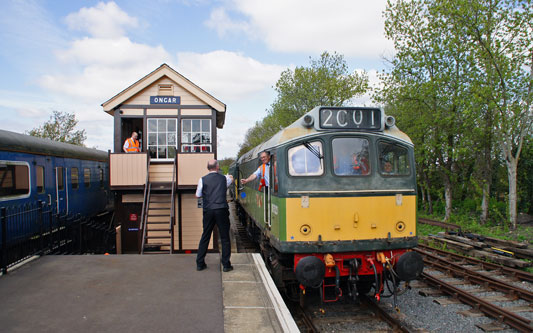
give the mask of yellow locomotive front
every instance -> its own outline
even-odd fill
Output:
[[[253,155],[266,149],[271,155],[271,173],[272,185],[266,191],[260,192],[252,186],[241,190],[245,194],[239,201],[242,211],[248,216],[262,236],[262,249],[270,265],[278,285],[286,285],[291,278],[287,266],[302,289],[309,287],[320,287],[325,300],[336,300],[342,295],[343,283],[348,282],[348,293],[354,295],[374,287],[377,297],[383,292],[383,281],[390,279],[396,287],[400,280],[412,280],[421,273],[423,265],[419,255],[409,250],[417,245],[416,226],[416,181],[413,146],[409,138],[396,127],[392,117],[386,117],[380,108],[347,108],[317,107],[239,161],[237,166],[245,172],[258,167]],[[327,287],[331,287],[333,297],[326,297]]]

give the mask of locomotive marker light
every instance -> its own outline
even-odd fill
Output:
[[[314,122],[314,118],[310,115],[305,115],[302,120],[302,123],[304,127],[309,128],[313,126]]]

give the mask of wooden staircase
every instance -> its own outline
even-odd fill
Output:
[[[174,234],[173,231],[175,223],[176,183],[176,177],[177,159],[175,158],[173,164],[148,163],[148,169],[147,180],[144,195],[142,222],[142,241],[141,254],[173,253]]]

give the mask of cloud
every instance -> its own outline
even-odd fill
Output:
[[[221,35],[232,33],[239,34],[244,33],[250,37],[259,38],[273,51],[286,52],[301,52],[318,54],[325,50],[332,52],[336,51],[347,56],[355,56],[368,58],[377,57],[392,50],[393,44],[384,38],[384,21],[382,13],[386,6],[386,1],[366,1],[340,0],[333,3],[321,0],[296,0],[292,1],[278,0],[265,1],[259,0],[232,0],[230,7],[236,15],[244,15],[248,21],[239,21],[230,18],[226,12],[218,8],[212,11],[210,19],[205,25],[214,29]]]
[[[123,36],[128,28],[136,28],[139,24],[137,19],[128,15],[127,13],[121,10],[115,2],[109,2],[107,3],[99,2],[95,7],[89,8],[84,7],[77,12],[69,14],[64,20],[70,29],[84,32],[88,32],[91,36],[99,38],[115,38]]]
[[[209,53],[196,53],[188,52],[178,53],[178,66],[176,70],[204,89],[217,98],[225,102],[236,101],[249,98],[253,95],[270,88],[279,78],[281,72],[285,67],[272,64],[264,64],[252,58],[243,55],[239,53],[221,50],[217,50]]]

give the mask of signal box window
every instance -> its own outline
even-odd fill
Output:
[[[63,167],[57,167],[57,186],[58,190],[63,190],[64,188],[64,174]]]
[[[71,171],[71,178],[72,188],[74,189],[78,189],[79,187],[79,177],[78,168],[72,168]]]
[[[45,184],[44,175],[44,167],[42,166],[36,166],[35,171],[36,169],[36,184],[37,192],[40,193],[44,193]]]
[[[84,168],[84,184],[86,188],[89,188],[91,183],[91,173],[89,168]]]
[[[172,159],[176,156],[177,144],[177,119],[155,118],[147,119],[148,125],[148,139],[147,148],[152,159]]]
[[[182,131],[181,152],[211,152],[211,119],[182,119]]]
[[[333,166],[335,175],[343,176],[362,175],[362,176],[369,175],[371,171],[371,166],[369,160],[369,143],[367,139],[359,138],[336,138],[332,140],[333,158]]]
[[[289,171],[290,176],[317,176],[323,174],[323,158],[318,158],[323,155],[322,143],[318,141],[312,142],[306,145],[301,145],[288,149]]]
[[[380,173],[384,175],[397,176],[405,176],[410,174],[411,167],[409,161],[408,154],[408,150],[405,148],[392,143],[384,142],[380,142],[378,146],[379,156],[380,169]]]
[[[26,196],[30,194],[29,169],[28,165],[12,162],[0,161],[0,199],[6,199],[17,196]]]

